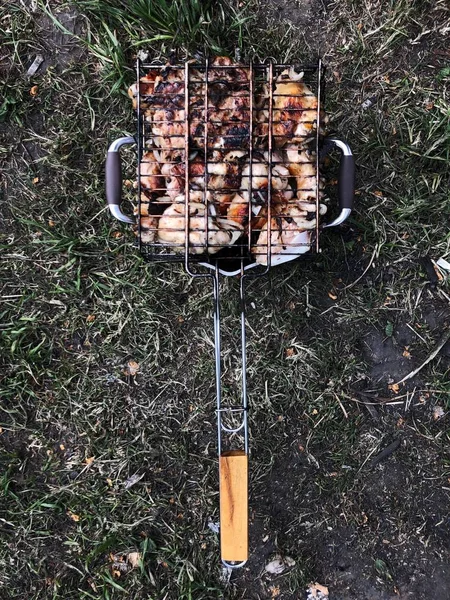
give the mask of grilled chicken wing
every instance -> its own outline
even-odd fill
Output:
[[[297,74],[292,68],[282,72],[277,81],[273,96],[273,133],[276,147],[283,147],[287,142],[298,143],[302,144],[317,126],[317,116],[318,102],[317,98],[306,85],[302,82],[303,74]]]
[[[139,94],[141,98],[140,104],[142,110],[148,108],[147,97],[152,95],[154,88],[155,84],[155,80],[158,75],[158,71],[150,71],[146,75],[140,78],[139,83]],[[135,82],[134,84],[132,84],[128,90],[128,96],[132,99],[133,109],[137,109],[138,86]]]

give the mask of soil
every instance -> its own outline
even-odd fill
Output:
[[[298,35],[304,42],[305,48],[312,58],[323,54],[322,49],[324,41],[323,21],[325,17],[324,8],[324,3],[319,0],[260,0],[259,5],[260,21],[269,24],[280,27],[290,27],[294,26],[297,29]]]
[[[323,496],[318,465],[326,464],[327,454],[333,449],[324,447],[321,452],[312,457],[297,445],[274,461],[271,473],[256,485],[250,502],[252,513],[250,528],[251,555],[248,564],[242,571],[233,573],[231,583],[239,597],[247,600],[269,598],[292,600],[304,597],[304,593],[289,582],[289,575],[270,577],[263,569],[276,553],[302,561],[310,578],[328,586],[331,600],[448,600],[450,596],[450,536],[448,512],[450,489],[439,471],[440,453],[414,425],[414,416],[421,416],[420,407],[405,417],[406,425],[400,431],[401,444],[394,454],[372,467],[361,465],[360,470],[350,469],[348,477],[352,482],[352,494],[332,492],[332,502],[327,501],[328,511],[333,505],[334,513],[323,513]],[[417,341],[417,333],[400,317],[389,333],[373,328],[359,332],[357,347],[370,367],[364,386],[359,391],[377,400],[386,390],[387,385],[399,380],[420,365],[426,357],[417,356],[411,361],[403,352]],[[261,2],[267,19],[288,20],[302,30],[307,45],[316,49],[321,39],[315,28],[323,15],[323,6],[315,0]],[[67,36],[56,30],[47,17],[40,19],[39,25],[47,52],[41,69],[55,68],[62,70],[73,60],[79,59],[82,52],[79,45],[70,43]],[[428,308],[420,320],[426,323],[433,338],[437,339],[449,322],[448,310],[430,293]],[[394,410],[376,423],[387,446],[391,441],[398,416]],[[64,26],[72,32],[78,27],[76,17],[69,11],[58,15]],[[377,415],[376,408],[366,414],[367,424],[363,426],[357,443],[364,444],[365,436]],[[421,373],[408,382],[407,389],[422,388]],[[450,343],[440,352],[440,359],[450,366]],[[294,427],[285,433],[292,440],[297,440],[299,432]],[[39,148],[26,147],[33,159],[41,156]],[[54,549],[48,549],[58,564],[64,562]],[[355,279],[354,265],[348,265],[348,275]],[[82,346],[82,337],[69,341],[73,345]],[[29,457],[29,469],[39,457]],[[9,450],[21,454],[20,445]],[[42,125],[37,122],[36,129],[41,130]],[[273,588],[280,589],[274,597]]]

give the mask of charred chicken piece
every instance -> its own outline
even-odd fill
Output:
[[[295,192],[298,200],[305,201],[311,200],[312,202],[316,202],[316,188],[317,184],[316,161],[316,156],[305,149],[301,149],[295,144],[288,144],[284,151],[290,174],[295,185]]]
[[[155,80],[158,76],[159,71],[152,70],[144,76],[140,78],[139,83],[139,94],[141,98],[140,107],[145,110],[148,106],[147,97],[151,96],[153,93],[155,85]],[[132,99],[133,109],[136,111],[137,107],[138,85],[135,83],[130,86],[128,90],[128,96]]]
[[[212,192],[213,200],[221,216],[226,213],[227,207],[240,188],[241,184],[241,178],[242,164],[246,154],[243,150],[233,150],[225,153],[221,151],[214,150],[207,164],[207,188]]]
[[[278,76],[273,93],[272,132],[276,148],[283,148],[287,143],[303,145],[317,128],[317,120],[318,100],[311,90],[303,81],[303,73],[298,73],[293,67],[285,70]],[[269,129],[268,91],[266,85],[262,92],[264,99],[259,98],[256,102],[257,106],[263,106],[262,110],[258,111],[256,115],[256,135],[260,136],[259,145],[266,148]],[[325,120],[325,115],[321,113],[322,125]]]
[[[143,154],[140,167],[141,183],[141,188],[149,199],[155,199],[156,197],[164,195],[165,191],[165,182],[164,178],[161,174],[161,170],[160,165],[152,151],[148,151]]]
[[[165,177],[167,193],[170,197],[174,199],[185,192],[185,177],[186,167],[185,162],[177,153],[173,161],[173,153],[164,153],[163,157],[165,161],[161,163],[161,172]],[[197,152],[190,156],[189,165],[189,185],[191,189],[198,189],[203,190],[205,185],[205,173],[204,160]]]

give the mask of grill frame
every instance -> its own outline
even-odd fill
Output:
[[[199,264],[210,269],[219,261],[222,273],[253,269],[255,274],[266,274],[272,263],[272,177],[274,145],[272,131],[273,125],[279,122],[273,119],[273,105],[274,89],[277,79],[283,71],[294,68],[296,73],[304,73],[303,80],[317,99],[317,107],[315,111],[315,130],[303,140],[315,154],[315,227],[308,244],[296,244],[295,246],[308,246],[308,251],[319,252],[320,227],[319,222],[320,196],[319,184],[320,176],[320,153],[323,140],[321,129],[321,120],[325,97],[325,67],[319,57],[316,64],[253,63],[226,65],[210,65],[209,61],[176,63],[168,68],[184,73],[183,90],[184,119],[176,122],[184,125],[184,142],[183,146],[185,182],[184,187],[184,249],[180,253],[159,242],[147,243],[142,242],[141,209],[143,191],[141,165],[145,152],[151,150],[160,151],[159,147],[149,145],[152,123],[148,124],[142,105],[149,96],[142,95],[140,81],[148,72],[168,70],[167,64],[149,63],[137,59],[136,65],[137,164],[138,168],[137,205],[137,243],[144,260],[155,262],[170,262],[183,263],[187,272],[193,275],[199,271]],[[217,79],[210,79],[209,74],[212,70],[217,72],[222,70],[226,73],[244,71],[248,76],[248,96],[250,117],[248,121],[248,147],[240,146],[232,150],[245,150],[248,155],[249,174],[248,215],[248,234],[246,244],[239,240],[230,246],[226,245],[217,253],[210,253],[192,254],[189,233],[193,231],[190,226],[189,192],[191,159],[192,152],[203,152],[204,180],[203,203],[205,207],[205,224],[203,229],[207,242],[210,217],[206,196],[210,192],[208,166],[212,162],[209,156],[212,151],[220,149],[208,143],[209,107],[209,87],[217,84]],[[267,224],[266,265],[258,265],[252,248],[252,236],[260,230],[253,231],[251,225],[254,203],[253,173],[255,154],[264,152],[264,148],[256,148],[254,128],[256,108],[254,104],[256,87],[266,84],[268,94],[267,149],[268,181],[267,190]],[[204,86],[203,129],[203,148],[193,147],[190,126],[191,72],[204,74],[204,80],[193,79],[196,85]],[[292,245],[293,251],[291,260],[300,254]],[[181,97],[177,91],[173,96]],[[167,98],[167,92],[160,96]],[[243,191],[241,183],[238,191]],[[225,147],[222,152],[230,151]],[[300,109],[282,109],[286,111]],[[171,137],[182,137],[178,134]]]
[[[141,70],[153,66],[138,62],[136,68],[138,93],[137,98],[138,134],[137,139],[130,137],[119,138],[110,145],[107,156],[105,173],[106,197],[112,215],[121,222],[133,224],[138,232],[138,243],[143,257],[154,261],[183,262],[187,273],[196,278],[203,278],[211,281],[214,303],[213,315],[217,430],[217,449],[219,457],[220,497],[221,558],[225,567],[233,569],[244,565],[248,557],[248,499],[240,497],[241,505],[236,506],[221,499],[230,497],[230,490],[227,483],[229,474],[248,478],[249,433],[248,418],[245,295],[245,285],[247,278],[266,273],[272,265],[269,242],[267,250],[267,265],[259,265],[253,256],[236,256],[232,259],[226,256],[192,256],[189,252],[189,210],[185,219],[184,240],[184,255],[150,256],[142,252],[141,225],[141,162],[146,143],[138,126],[142,120],[139,82]],[[319,231],[342,223],[351,214],[354,192],[354,160],[349,146],[344,142],[333,137],[322,138],[320,125],[321,111],[324,104],[324,68],[319,58],[319,76],[317,116],[317,124],[315,136],[316,165],[316,236],[314,250],[319,251]],[[220,315],[220,275],[228,276],[239,275],[239,283],[241,350],[241,400],[227,398],[222,395],[221,333]],[[331,222],[321,225],[319,230],[318,215],[320,200],[319,192],[320,160],[333,146],[341,151],[338,193],[340,215]],[[121,211],[122,183],[120,148],[124,145],[137,143],[138,173],[138,217],[132,218]],[[272,123],[268,122],[268,150],[269,156],[267,205],[270,241],[272,177]],[[185,170],[184,209],[189,205],[189,153],[185,152]],[[184,135],[185,149],[189,150],[189,128],[185,126]],[[264,64],[270,74],[272,83],[274,65]],[[185,110],[189,105],[189,95],[185,93]],[[252,168],[255,163],[251,159],[249,176],[252,181]],[[272,108],[273,90],[270,84],[270,105]],[[308,67],[296,65],[296,69],[304,71]],[[225,459],[227,463],[227,474],[222,468]],[[288,68],[292,65],[276,65],[280,69]],[[208,139],[206,127],[204,133],[205,145]],[[205,98],[205,115],[208,108],[206,93]],[[249,201],[248,208],[251,214],[252,207]],[[254,150],[250,144],[250,157]],[[234,518],[240,514],[240,521]],[[224,530],[227,536],[221,537]],[[189,65],[183,67],[189,71]],[[164,65],[157,65],[161,70]]]

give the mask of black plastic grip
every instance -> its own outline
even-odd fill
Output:
[[[121,160],[120,153],[116,151],[108,152],[105,167],[105,178],[106,198],[108,205],[115,205],[120,206],[122,197],[122,183]]]
[[[340,161],[338,189],[339,205],[341,209],[347,208],[352,210],[353,206],[355,187],[355,163],[353,155],[348,155],[342,154]]]

